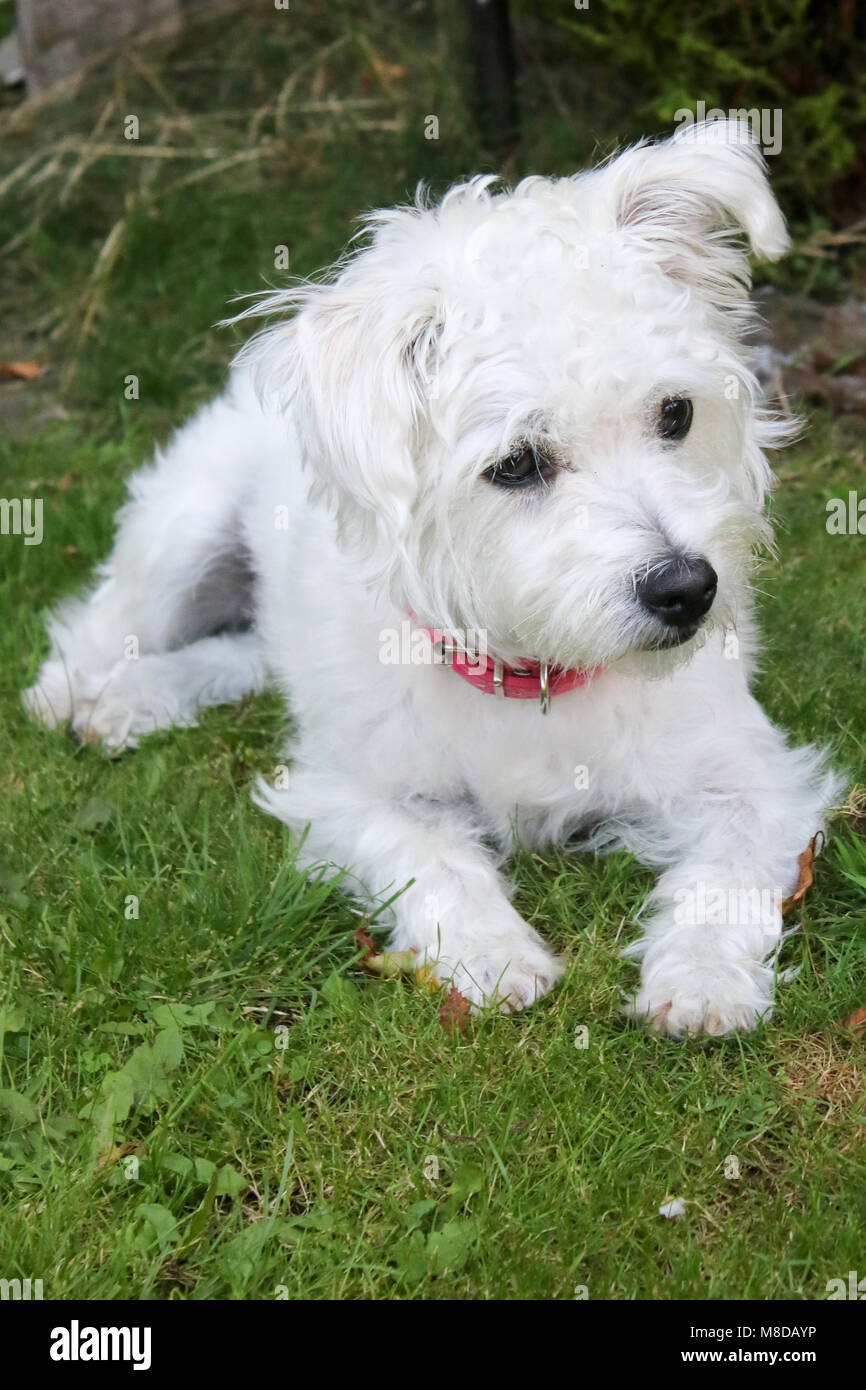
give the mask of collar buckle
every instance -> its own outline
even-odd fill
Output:
[[[549,668],[548,663],[541,663],[539,670],[539,696],[540,708],[542,715],[546,715],[549,709],[550,701],[549,678]]]

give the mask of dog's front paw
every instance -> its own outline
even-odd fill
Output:
[[[688,969],[674,964],[668,969],[657,967],[641,986],[627,1008],[629,1015],[645,1022],[653,1029],[674,1038],[680,1038],[687,1034],[725,1035],[737,1031],[749,1031],[760,1021],[769,1017],[772,1010],[770,987],[772,975],[765,967],[720,967],[704,970]]]
[[[426,958],[437,980],[444,984],[453,984],[475,1009],[495,1007],[504,1012],[515,1012],[530,1006],[550,992],[564,973],[564,962],[550,953],[541,942],[529,938],[465,953],[455,960],[427,951]]]

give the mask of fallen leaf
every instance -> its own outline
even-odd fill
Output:
[[[384,978],[397,978],[403,976],[413,976],[416,972],[416,962],[415,953],[411,951],[389,952],[378,954],[368,954],[363,960],[364,968],[371,972]]]
[[[402,977],[409,978],[419,987],[430,993],[436,993],[439,989],[439,983],[436,979],[432,967],[424,963],[418,964],[417,953],[412,950],[401,952],[377,952],[374,942],[365,928],[361,926],[354,934],[354,939],[359,949],[365,953],[362,957],[361,963],[368,972],[383,978],[393,979]]]
[[[393,64],[386,61],[369,46],[368,55],[371,67],[375,76],[386,90],[390,91],[394,83],[402,81],[408,76],[407,68],[399,64]]]
[[[364,964],[369,957],[376,955],[376,949],[374,941],[364,927],[359,927],[354,934],[354,940],[359,949],[364,951]]]
[[[782,914],[785,915],[802,901],[807,891],[814,881],[814,874],[813,869],[818,835],[816,834],[810,841],[807,847],[798,857],[799,872],[797,884],[794,893],[789,897],[783,900],[781,907]]]
[[[429,993],[434,994],[438,992],[440,988],[440,984],[436,977],[432,966],[423,964],[415,968],[415,984],[425,989]]]
[[[36,361],[22,362],[14,362],[0,361],[0,379],[7,380],[27,380],[32,379],[39,375],[41,369]]]
[[[455,1029],[461,1033],[465,1033],[470,1010],[468,1002],[452,983],[450,987],[446,1001],[439,1010],[439,1018],[442,1025],[448,1032],[453,1033]]]
[[[849,1016],[842,1020],[836,1025],[838,1028],[849,1029],[862,1034],[866,1028],[866,1006],[862,1006],[856,1010]]]
[[[145,1155],[149,1152],[147,1147],[138,1141],[126,1141],[119,1143],[113,1143],[98,1154],[96,1166],[100,1168],[111,1165],[126,1157],[140,1154]]]

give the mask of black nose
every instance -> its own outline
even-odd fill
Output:
[[[677,556],[660,565],[655,566],[636,580],[636,593],[642,605],[654,615],[675,628],[683,628],[697,623],[711,608],[717,589],[717,574],[705,558]]]

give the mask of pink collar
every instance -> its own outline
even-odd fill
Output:
[[[580,688],[601,672],[604,668],[568,668],[526,659],[518,666],[512,666],[482,654],[475,659],[439,629],[419,628],[429,637],[443,664],[448,664],[464,680],[480,692],[510,699],[538,700],[543,714],[548,712],[550,698]],[[409,609],[410,616],[414,622],[415,615]]]

